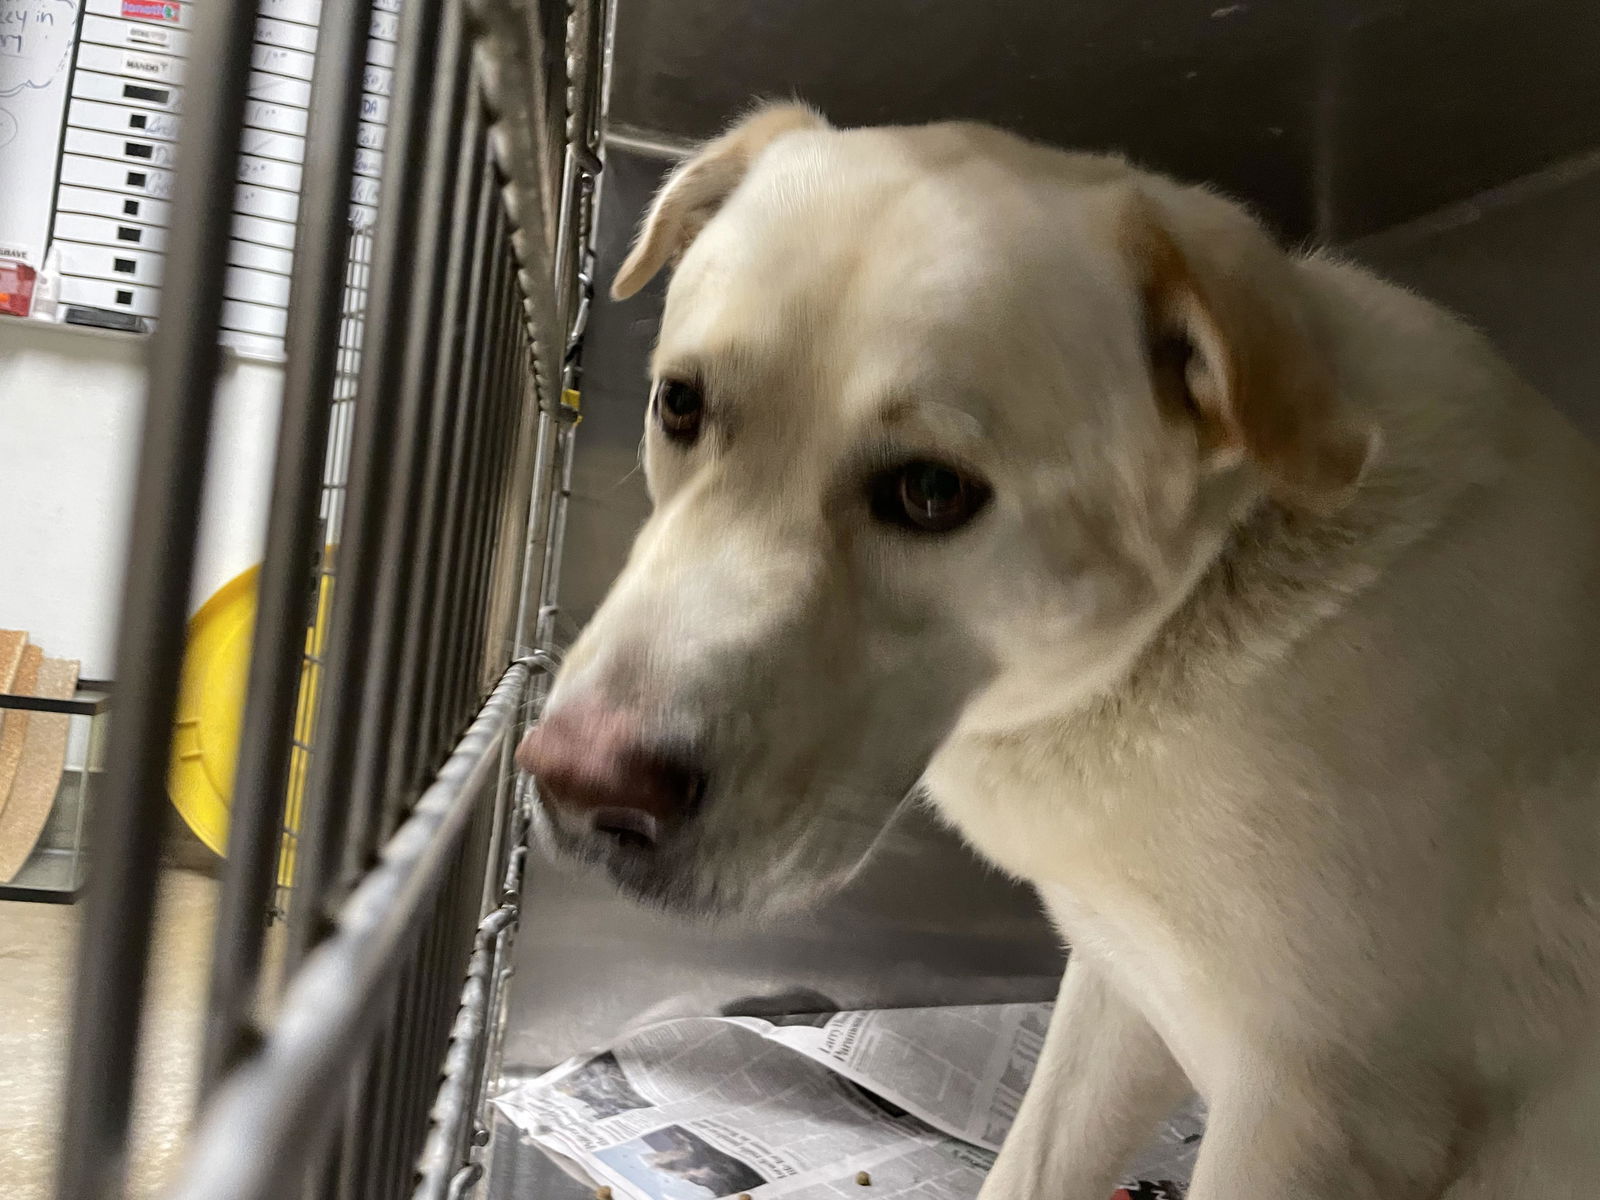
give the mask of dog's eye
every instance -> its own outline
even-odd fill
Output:
[[[956,468],[935,462],[918,460],[875,476],[870,485],[870,499],[873,516],[879,521],[915,531],[935,534],[950,532],[966,524],[984,507],[990,496],[990,489],[981,481]]]
[[[655,388],[654,403],[658,420],[665,434],[672,440],[684,443],[692,443],[698,435],[702,421],[704,402],[700,389],[693,384],[676,379],[663,379],[658,381]]]

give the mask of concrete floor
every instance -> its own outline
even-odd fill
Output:
[[[81,906],[0,902],[0,1196],[7,1200],[49,1200],[53,1192],[67,1026]],[[212,877],[195,870],[169,869],[163,877],[144,1044],[149,1049],[138,1080],[128,1196],[142,1200],[156,1195],[176,1168],[191,1111],[218,884]]]

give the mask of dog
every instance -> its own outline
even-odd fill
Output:
[[[805,106],[760,108],[676,168],[659,191],[612,288],[623,299],[674,263],[656,353],[643,457],[655,507],[611,593],[576,643],[518,761],[540,780],[543,838],[646,902],[705,917],[803,904],[849,878],[902,798],[919,790],[983,858],[1032,885],[1072,950],[1037,1073],[983,1200],[1106,1200],[1128,1158],[1191,1086],[1210,1110],[1191,1200],[1575,1200],[1600,1193],[1600,482],[1597,452],[1454,316],[1327,253],[1287,253],[1239,204],[1107,156],[1067,153],[976,124],[836,130]]]

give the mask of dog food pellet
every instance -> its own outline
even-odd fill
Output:
[[[740,1193],[735,1200],[753,1200],[749,1193]]]
[[[864,1171],[859,1171],[855,1177],[855,1181],[858,1185],[863,1187],[871,1185],[871,1178],[868,1172]]]
[[[601,1186],[596,1189],[594,1193],[595,1200],[612,1200],[613,1192],[611,1186]]]

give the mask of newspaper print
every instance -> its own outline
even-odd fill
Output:
[[[973,1200],[1009,1128],[1038,1058],[1051,1008],[1047,1003],[802,1014],[772,1018],[714,1017],[671,1020],[636,1031],[610,1050],[578,1057],[495,1098],[500,1111],[563,1166],[624,1200],[910,1200]],[[1199,1105],[1191,1101],[1165,1122],[1112,1200],[1182,1200],[1204,1125]]]

